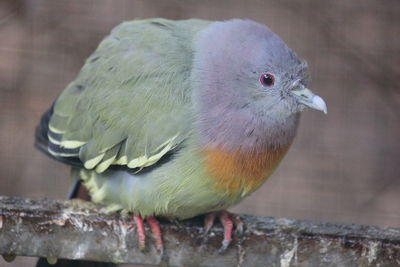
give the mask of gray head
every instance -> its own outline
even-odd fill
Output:
[[[320,97],[314,94],[307,88],[310,78],[306,63],[299,60],[297,56],[279,37],[266,27],[250,20],[229,20],[231,21],[213,23],[209,27],[199,34],[196,45],[196,52],[193,68],[193,76],[195,91],[200,102],[200,107],[205,113],[200,120],[220,124],[219,130],[224,129],[224,122],[217,118],[217,114],[231,115],[234,120],[243,118],[242,124],[247,124],[251,128],[263,128],[259,131],[270,133],[280,131],[279,135],[282,135],[282,129],[278,129],[281,125],[294,128],[292,136],[282,139],[291,139],[297,124],[297,113],[308,107],[326,112],[326,105]],[[239,129],[230,129],[226,131],[236,131]],[[224,138],[230,135],[225,133]]]

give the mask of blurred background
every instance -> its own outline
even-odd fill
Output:
[[[308,61],[313,79],[311,89],[324,98],[328,105],[328,115],[313,111],[304,112],[296,140],[279,168],[263,187],[231,211],[267,216],[400,227],[400,5],[400,0],[379,1],[367,0],[345,1],[293,0],[273,1],[249,1],[140,0],[82,0],[78,1],[24,0],[0,0],[0,195],[61,199],[65,199],[71,184],[68,167],[49,159],[33,148],[34,130],[42,114],[64,88],[78,73],[84,61],[113,27],[126,20],[156,17],[173,19],[200,18],[212,20],[224,20],[232,18],[249,18],[267,25],[275,32],[302,58]],[[19,257],[13,264],[7,264],[0,259],[0,266],[28,266],[33,258]]]

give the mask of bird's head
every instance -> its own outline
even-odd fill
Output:
[[[204,94],[208,95],[208,103],[209,107],[227,106],[237,109],[251,109],[253,114],[260,114],[265,117],[284,120],[292,115],[301,111],[307,107],[327,113],[326,103],[318,96],[308,89],[310,78],[306,63],[299,60],[297,56],[279,37],[266,27],[250,20],[229,20],[231,21],[213,23],[199,35],[197,47],[200,51],[195,58],[196,78]]]

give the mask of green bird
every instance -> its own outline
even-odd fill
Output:
[[[241,201],[262,185],[275,169],[287,151],[295,136],[300,112],[307,107],[326,112],[326,103],[307,88],[309,77],[306,64],[275,34],[265,26],[249,20],[236,19],[219,22],[192,19],[180,21],[150,19],[125,22],[113,29],[87,60],[75,80],[71,82],[56,100],[50,110],[44,114],[37,130],[37,146],[52,157],[72,166],[74,176],[79,178],[95,203],[103,203],[112,209],[131,212],[137,225],[140,247],[144,249],[145,239],[143,219],[147,220],[156,239],[157,249],[163,247],[160,231],[155,216],[182,219],[206,213],[206,230],[211,227],[216,216],[220,218],[225,230],[222,250],[229,246],[234,223],[240,225],[238,218],[224,210]]]

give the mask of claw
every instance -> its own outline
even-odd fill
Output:
[[[231,242],[231,240],[223,240],[222,245],[218,251],[219,254],[223,253],[227,249]]]
[[[232,240],[233,225],[234,226],[236,227],[236,232],[241,235],[243,232],[243,224],[240,219],[239,216],[232,214],[226,211],[221,211],[219,212],[214,212],[210,213],[205,216],[204,225],[204,235],[206,235],[214,224],[215,219],[216,215],[219,219],[224,228],[224,239],[223,239],[221,248],[219,249],[219,253],[221,253],[225,251],[229,246]]]

